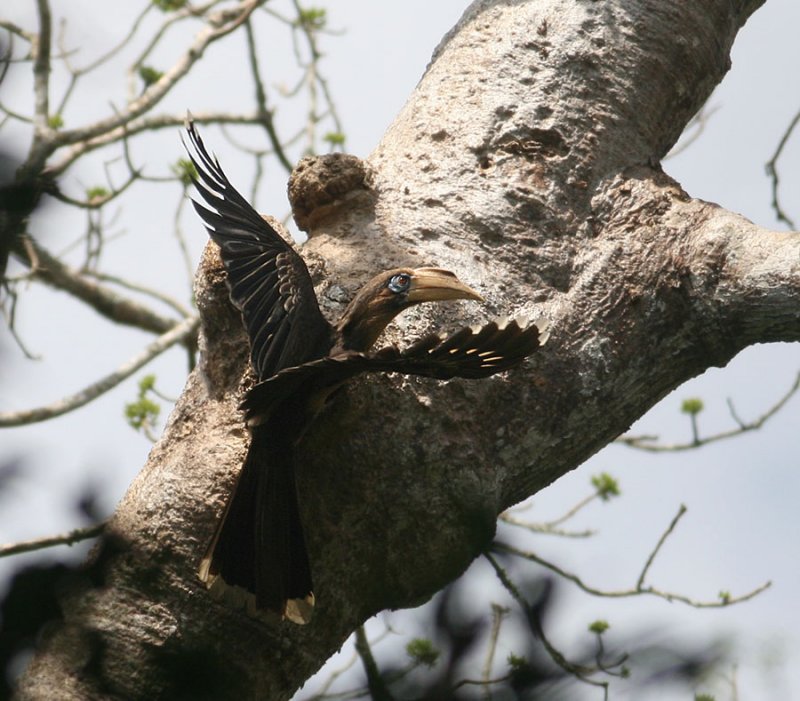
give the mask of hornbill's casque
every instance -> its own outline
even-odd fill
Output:
[[[298,506],[293,458],[294,446],[333,391],[354,375],[364,372],[397,372],[443,379],[456,377],[484,378],[516,365],[544,343],[546,322],[492,322],[480,328],[465,328],[445,338],[431,333],[402,351],[393,345],[376,351],[370,350],[388,323],[403,310],[418,303],[457,299],[483,300],[481,296],[448,271],[434,268],[398,268],[378,274],[361,288],[336,324],[329,324],[320,311],[308,269],[299,254],[260,216],[230,183],[216,159],[210,156],[192,122],[186,126],[193,150],[187,149],[199,175],[195,182],[199,195],[213,210],[194,202],[212,240],[220,246],[232,303],[241,311],[250,340],[251,361],[259,382],[248,391],[242,405],[251,434],[250,449],[229,502],[199,569],[199,576],[213,592],[253,613],[269,609],[296,623],[307,623],[314,605],[311,574]]]

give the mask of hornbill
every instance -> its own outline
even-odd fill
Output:
[[[195,187],[207,206],[193,202],[213,241],[219,245],[232,303],[241,312],[250,340],[250,358],[258,381],[247,393],[242,405],[251,435],[249,450],[234,490],[199,569],[199,576],[214,593],[254,613],[269,609],[296,623],[308,623],[314,603],[311,573],[299,511],[295,481],[294,447],[330,395],[352,376],[364,372],[397,372],[443,379],[456,377],[483,378],[514,366],[544,343],[546,322],[492,322],[480,328],[465,328],[445,338],[431,333],[403,350],[393,346],[370,350],[386,326],[402,310],[418,303],[456,299],[482,300],[481,296],[448,271],[435,268],[399,268],[379,273],[359,290],[338,322],[331,325],[321,314],[308,269],[300,256],[234,188],[190,121],[186,126],[192,148],[186,147],[197,171]]]

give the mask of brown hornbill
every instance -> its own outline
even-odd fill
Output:
[[[247,393],[242,405],[251,434],[251,445],[236,486],[199,569],[199,576],[213,592],[252,613],[269,609],[296,623],[307,623],[314,605],[312,579],[299,510],[295,480],[294,447],[330,395],[352,376],[364,372],[397,372],[443,379],[456,377],[483,378],[516,365],[544,343],[546,323],[492,322],[480,328],[465,328],[445,338],[431,333],[402,351],[394,346],[370,350],[386,326],[402,310],[418,303],[457,299],[483,299],[449,271],[433,268],[398,268],[378,274],[361,288],[336,324],[331,324],[322,316],[307,267],[298,253],[261,217],[230,183],[216,159],[209,154],[191,121],[186,128],[193,149],[187,149],[197,170],[196,189],[209,208],[193,202],[212,239],[220,248],[231,299],[242,315],[250,340],[251,363],[259,381]]]

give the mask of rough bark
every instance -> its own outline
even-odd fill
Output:
[[[20,685],[20,698],[81,698],[287,698],[335,651],[358,624],[381,609],[413,606],[459,575],[492,539],[497,514],[577,466],[619,434],[670,390],[711,366],[723,366],[741,349],[756,342],[800,340],[800,234],[769,232],[717,206],[692,199],[657,164],[725,73],[736,32],[761,2],[629,0],[601,2],[496,0],[475,3],[439,46],[420,84],[368,163],[368,183],[336,168],[301,172],[292,184],[312,239],[305,247],[325,310],[336,315],[355,287],[380,267],[427,263],[449,268],[486,294],[488,305],[415,310],[401,318],[389,335],[395,342],[433,325],[450,327],[500,314],[545,314],[554,331],[542,354],[523,368],[478,384],[372,377],[357,381],[320,420],[301,446],[300,492],[317,586],[318,609],[309,627],[256,622],[209,599],[194,572],[245,452],[247,437],[235,405],[246,358],[240,326],[226,301],[223,279],[211,252],[207,254],[198,279],[198,300],[204,320],[204,354],[149,461],[118,508],[112,527],[117,539],[105,544],[88,579],[64,599],[65,621],[44,643]]]

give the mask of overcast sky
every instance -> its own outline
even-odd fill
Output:
[[[724,589],[737,596],[771,579],[773,587],[750,603],[720,611],[700,611],[655,600],[610,602],[586,597],[565,586],[559,601],[552,638],[566,647],[581,637],[589,621],[605,617],[624,638],[641,630],[642,622],[657,623],[666,634],[684,636],[721,635],[739,642],[739,698],[800,698],[800,610],[796,604],[800,583],[800,521],[796,505],[800,482],[797,434],[800,400],[797,396],[762,431],[688,454],[652,456],[613,446],[535,497],[533,519],[552,519],[588,492],[590,475],[607,470],[620,479],[624,498],[591,508],[574,525],[601,530],[592,541],[536,540],[533,547],[600,587],[623,588],[633,584],[644,559],[682,503],[690,510],[651,571],[651,584],[709,601]],[[771,0],[745,26],[734,49],[732,70],[708,103],[713,110],[703,135],[687,150],[664,165],[691,195],[719,203],[765,226],[781,229],[770,207],[770,191],[764,168],[782,132],[800,106],[797,76],[800,71],[800,4],[793,0]],[[145,459],[151,445],[122,422],[122,405],[135,397],[135,379],[154,371],[163,390],[177,397],[185,379],[185,356],[174,350],[87,408],[46,423],[2,432],[0,463],[14,455],[23,458],[26,474],[0,495],[0,543],[46,535],[81,525],[73,502],[87,487],[100,488],[102,508],[110,512]],[[347,151],[367,157],[419,79],[436,44],[468,5],[451,0],[374,3],[339,0],[329,9],[330,25],[346,33],[323,38],[324,68],[347,135]],[[147,334],[128,329],[111,329],[73,300],[33,285],[26,289],[19,310],[19,333],[40,361],[25,360],[4,329],[1,333],[0,412],[50,403],[113,370],[151,340]],[[669,440],[689,439],[688,420],[678,412],[682,398],[700,395],[708,408],[699,418],[702,433],[733,427],[725,399],[731,398],[743,419],[756,418],[787,390],[800,368],[800,347],[778,344],[747,349],[725,369],[713,370],[675,391],[631,429],[635,433],[659,433]],[[108,228],[119,234],[103,254],[108,269],[190,300],[189,285],[172,236],[177,185],[150,184],[139,187],[126,211]],[[237,77],[245,73],[243,53],[214,47],[197,68],[195,78],[161,105],[172,112],[251,104],[249,86]],[[124,9],[115,5],[113,18],[104,17],[108,4],[74,0],[68,6],[82,20],[68,25],[68,36],[87,61],[109,46],[129,25]],[[109,101],[121,101],[126,87],[117,70],[99,71],[64,117],[70,127],[107,112]],[[291,79],[293,58],[285,29],[265,23],[258,44],[268,87]],[[30,228],[52,251],[61,251],[85,229],[85,214],[53,216],[47,209]],[[168,164],[182,155],[177,132],[168,129],[134,149],[152,175],[168,173]],[[800,138],[798,134],[784,155],[783,197],[791,213],[800,218]],[[253,168],[217,133],[206,137],[234,180],[247,191]],[[275,166],[266,177],[258,199],[259,209],[285,215],[285,173]],[[31,96],[24,78],[12,73],[0,96],[5,104],[29,114]],[[75,193],[102,180],[102,160],[97,159],[64,185]],[[183,220],[195,260],[205,241],[202,229],[186,215]],[[278,112],[278,126],[291,132],[300,115],[287,105]],[[11,7],[11,19],[32,28],[27,2]],[[1,575],[25,560],[0,562]],[[165,65],[175,57],[166,50],[158,55]],[[723,686],[715,687],[720,699],[726,699]]]

